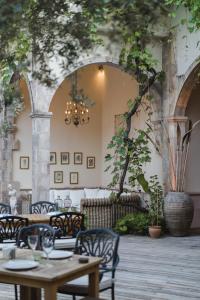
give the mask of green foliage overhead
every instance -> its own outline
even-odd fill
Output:
[[[77,1],[53,0],[44,1],[42,0],[24,0],[8,1],[2,0],[0,7],[0,62],[5,61],[9,64],[15,63],[19,72],[23,66],[28,66],[33,59],[38,65],[38,69],[33,70],[33,74],[43,82],[50,84],[53,76],[50,72],[50,68],[48,63],[49,59],[56,55],[63,58],[61,62],[63,70],[75,60],[83,49],[88,49],[92,43],[95,31],[95,17],[91,16],[86,10],[75,7]]]
[[[189,20],[190,25],[189,26],[189,30],[192,31],[199,29],[200,29],[200,1],[198,0],[166,0],[166,5],[169,5],[169,7],[173,6],[172,16],[175,16],[176,9],[182,6],[186,8],[190,13],[191,14]],[[181,20],[182,23],[186,22],[184,21],[186,20]]]
[[[120,44],[124,46],[124,51],[122,57],[125,65],[126,56],[129,62],[138,56],[138,51],[144,50],[142,55],[143,64],[140,64],[140,71],[147,68],[146,61],[151,59],[145,48],[145,44],[148,43],[152,34],[152,26],[158,22],[159,15],[166,14],[164,0],[137,0],[133,1],[127,0],[72,0],[68,1],[64,0],[50,0],[46,1],[40,0],[22,0],[10,1],[2,0],[0,7],[0,63],[5,60],[9,65],[14,62],[18,71],[30,65],[33,61],[38,63],[38,69],[32,70],[34,75],[38,77],[43,83],[50,84],[54,78],[48,63],[49,59],[55,56],[60,57],[59,61],[64,71],[73,63],[83,50],[89,49],[95,42],[99,42],[98,33],[99,25],[109,25],[109,29],[112,34],[117,36]],[[140,47],[133,47],[140,40]],[[130,53],[126,53],[129,47]],[[132,67],[134,70],[133,62]]]

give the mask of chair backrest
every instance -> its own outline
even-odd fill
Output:
[[[108,270],[112,272],[112,277],[114,278],[116,268],[119,261],[118,251],[119,239],[119,235],[115,233],[111,230],[102,228],[103,229],[95,229],[83,231],[80,231],[77,236],[76,241],[75,248],[75,252],[87,256],[95,256],[103,258],[100,265],[100,270],[108,271]]]
[[[2,203],[0,203],[0,214],[11,214],[11,209],[10,205]]]
[[[53,228],[57,230],[57,232],[60,232],[58,236],[59,237],[64,236],[69,236],[76,237],[77,233],[82,230],[84,230],[84,214],[83,214],[76,212],[63,212],[63,213],[53,216],[50,217],[50,223],[49,223]]]
[[[54,242],[55,236],[55,230],[50,226],[46,224],[35,224],[25,227],[23,227],[19,232],[17,238],[17,246],[19,247],[26,248],[30,248],[28,242],[28,236],[33,235],[38,235],[38,243],[36,249],[38,250],[42,250],[42,241],[43,237],[47,237]]]
[[[14,242],[17,238],[18,233],[20,230],[22,228],[28,225],[28,220],[29,219],[16,216],[6,216],[0,218],[0,242],[4,242],[6,240],[14,240]]]
[[[56,203],[54,203],[46,201],[41,201],[34,203],[30,205],[30,214],[45,214],[50,212],[57,211],[58,209],[58,204]]]

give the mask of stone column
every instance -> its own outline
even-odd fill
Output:
[[[162,58],[162,66],[165,73],[165,79],[163,83],[162,90],[163,94],[162,99],[162,118],[163,134],[162,138],[163,142],[162,152],[163,158],[162,162],[163,164],[163,183],[165,192],[172,190],[172,186],[170,184],[169,176],[172,176],[170,164],[170,159],[171,153],[170,155],[169,138],[169,130],[172,137],[172,141],[175,137],[173,131],[173,121],[168,124],[168,118],[174,114],[174,109],[177,98],[176,92],[177,90],[177,68],[175,46],[174,42],[171,37],[170,37],[163,41]],[[174,144],[173,140],[173,153],[175,153]],[[174,119],[174,129],[175,131],[176,123]],[[174,162],[174,154],[172,154],[173,160]],[[171,143],[171,137],[170,139],[170,145]],[[171,42],[168,41],[171,39]]]
[[[4,116],[2,112],[1,117],[1,123],[0,121],[1,127],[0,148],[0,153],[1,151],[0,158],[1,167],[0,170],[0,191],[1,201],[6,202],[4,203],[9,203],[8,192],[8,184],[13,182],[13,177],[13,143],[16,131],[16,126],[14,123],[14,115],[13,111],[11,107],[7,107],[6,110],[6,116]],[[4,120],[6,120],[6,123],[4,123]]]
[[[50,150],[50,121],[52,114],[47,112],[45,113],[40,112],[31,114],[32,122],[32,203],[39,201],[49,201],[50,176],[49,160]]]

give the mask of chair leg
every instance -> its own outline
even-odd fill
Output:
[[[17,285],[15,283],[14,287],[15,295],[15,300],[18,300],[18,296]]]
[[[112,287],[111,290],[112,300],[115,300],[115,294],[114,287]]]

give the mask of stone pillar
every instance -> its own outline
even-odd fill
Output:
[[[0,148],[0,153],[1,151],[0,158],[1,167],[0,170],[0,189],[1,201],[6,202],[4,203],[9,203],[8,192],[8,184],[13,182],[13,177],[13,154],[12,154],[14,137],[16,132],[16,126],[14,123],[14,115],[13,111],[11,107],[7,107],[6,110],[6,115],[1,114],[1,123],[0,121],[1,127]],[[3,121],[6,120],[6,123]]]
[[[50,176],[49,158],[50,152],[50,119],[53,113],[45,113],[39,112],[31,114],[32,122],[32,203],[39,201],[49,201]]]
[[[162,162],[163,166],[163,183],[165,192],[172,190],[172,186],[169,183],[169,176],[172,176],[170,164],[170,158],[171,154],[170,154],[168,124],[168,118],[174,114],[175,103],[177,100],[177,93],[176,95],[177,87],[177,71],[176,54],[175,50],[176,50],[174,42],[171,37],[170,37],[163,41],[162,56],[162,66],[165,73],[165,79],[163,83],[162,90],[163,94],[162,99],[162,120],[163,134],[162,138],[163,142],[162,153],[163,158]],[[170,134],[173,138],[173,132],[172,125],[170,122]],[[173,156],[173,161],[174,159],[174,153]],[[177,123],[175,121],[174,125]],[[173,151],[175,154],[174,148]]]

